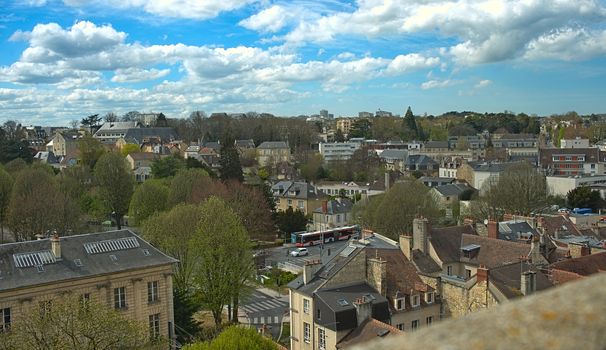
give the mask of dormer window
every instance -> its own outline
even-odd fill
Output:
[[[428,304],[430,304],[434,302],[434,293],[432,292],[429,292],[425,293],[425,302]]]
[[[405,309],[405,298],[396,298],[398,299],[394,299],[394,308],[397,310],[401,310]]]
[[[411,304],[413,308],[421,306],[420,305],[420,295],[412,295],[410,298]]]

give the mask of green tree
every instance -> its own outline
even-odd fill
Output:
[[[171,157],[162,158],[154,161],[151,166],[153,177],[157,179],[170,177],[175,176],[178,171],[184,167],[183,160],[174,156],[169,156]]]
[[[539,209],[547,205],[548,189],[545,176],[540,173],[530,164],[525,162],[521,162],[510,166],[499,176],[498,181],[492,183],[490,193],[494,197],[492,206],[497,206],[510,213],[515,214],[528,215],[535,210]]]
[[[404,119],[403,127],[402,139],[406,141],[414,140],[419,138],[418,130],[416,121],[410,106],[409,106],[405,114]]]
[[[106,151],[106,150],[98,139],[93,138],[90,134],[85,135],[85,136],[78,140],[78,148],[80,156],[81,163],[91,169],[93,169],[95,165],[98,160]]]
[[[238,326],[230,326],[221,332],[218,337],[209,342],[200,342],[188,345],[183,348],[183,350],[223,350],[236,349],[259,350],[277,350],[278,348],[276,344],[269,338],[265,337],[257,332],[254,328],[246,328]]]
[[[236,214],[224,201],[216,197],[211,197],[201,205],[202,219],[200,220],[196,237],[196,246],[200,248],[198,252],[199,260],[193,277],[199,289],[201,301],[205,308],[210,311],[213,316],[216,326],[220,327],[222,323],[222,313],[224,305],[232,305],[232,315],[230,315],[232,322],[237,322],[238,301],[246,282],[251,276],[253,270],[252,255],[249,239],[245,228]]]
[[[334,141],[337,142],[343,142],[345,141],[345,137],[341,129],[337,129],[335,132],[334,137]]]
[[[98,127],[99,123],[102,119],[98,114],[94,114],[82,119],[81,124],[82,126],[87,127],[89,128],[90,134],[93,134],[97,127]]]
[[[27,142],[23,140],[12,140],[0,139],[0,163],[6,163],[17,159],[21,159],[30,164],[33,158],[32,153]]]
[[[34,307],[27,308],[24,314],[12,323],[10,332],[0,333],[0,349],[47,350],[69,350],[92,349],[104,350],[117,349],[140,349],[149,345],[149,336],[145,325],[137,321],[126,319],[119,312],[92,300],[84,302],[79,296],[68,294],[52,300],[52,306],[47,308],[42,312],[40,308]]]
[[[161,181],[156,179],[152,179],[146,181],[137,187],[132,197],[129,207],[129,217],[134,220],[135,225],[140,225],[142,222],[155,213],[166,210],[168,206],[168,200],[169,188]]]
[[[225,181],[230,180],[243,181],[243,173],[238,152],[235,146],[235,140],[231,133],[231,129],[225,129],[221,142],[222,146],[220,152],[220,164],[221,168],[220,175],[221,180]]]
[[[604,202],[601,197],[598,191],[593,191],[587,186],[582,186],[576,188],[572,190],[567,193],[567,203],[570,208],[591,208],[594,212],[604,207]]]
[[[13,185],[14,181],[10,174],[0,166],[0,244],[4,242],[4,226],[6,219],[9,204]]]
[[[322,155],[318,153],[315,153],[307,157],[307,161],[300,165],[300,170],[301,174],[306,180],[311,181],[315,181],[318,179],[318,175],[321,173],[319,169],[323,167],[324,161]]]
[[[128,168],[126,160],[118,153],[111,152],[103,155],[97,162],[94,169],[95,180],[100,192],[101,197],[112,211],[112,215],[115,217],[117,228],[120,230],[122,226],[122,218],[127,213],[134,186],[134,179]]]
[[[225,184],[227,188],[226,195],[224,198],[232,209],[236,212],[250,237],[257,239],[271,240],[275,238],[275,229],[272,215],[272,211],[265,198],[263,193],[257,188],[234,181],[231,181]]]
[[[439,208],[434,198],[430,193],[429,189],[419,181],[409,181],[401,183],[397,183],[393,186],[382,196],[375,196],[372,200],[359,202],[354,207],[354,217],[359,223],[393,239],[398,239],[399,235],[412,232],[412,222],[416,214],[420,214],[432,221],[439,217]]]
[[[4,169],[10,174],[14,177],[15,177],[17,173],[27,168],[28,164],[27,165],[26,161],[21,158],[16,158],[4,164]]]
[[[285,211],[280,211],[276,213],[276,223],[280,231],[286,234],[306,230],[306,226],[308,221],[303,212],[299,210],[294,210],[291,206]]]
[[[196,203],[193,197],[203,197],[202,192],[208,190],[212,183],[212,179],[209,177],[207,172],[201,169],[191,168],[193,169],[183,169],[177,172],[171,182],[168,201],[170,206],[180,203]]]
[[[365,138],[370,138],[372,134],[371,131],[372,124],[370,120],[366,119],[356,119],[352,124],[348,138],[358,138],[360,137]]]
[[[135,144],[128,143],[123,146],[120,152],[121,152],[122,155],[126,157],[129,154],[134,153],[141,152],[139,145]]]

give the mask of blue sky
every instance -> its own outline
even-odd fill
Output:
[[[133,110],[163,112],[171,117],[186,117],[194,110],[213,112],[267,112],[285,116],[317,113],[323,108],[338,116],[354,116],[359,111],[388,110],[402,115],[409,104],[416,114],[438,114],[453,110],[472,110],[482,112],[514,111],[542,115],[567,112],[606,113],[606,3],[602,0],[361,0],[357,1],[313,0],[210,0],[18,0],[0,6],[0,121],[14,118],[25,124],[62,125],[90,114],[123,113]]]

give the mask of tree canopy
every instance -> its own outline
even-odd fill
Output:
[[[597,211],[599,209],[604,208],[604,201],[601,197],[599,192],[591,190],[588,186],[581,186],[572,190],[567,193],[567,203],[570,208],[590,208],[594,211]]]
[[[94,171],[95,180],[101,193],[103,199],[112,212],[115,217],[117,228],[121,230],[122,221],[122,217],[127,214],[130,202],[134,189],[134,180],[129,170],[126,160],[119,153],[109,152],[100,157],[95,166]]]
[[[200,342],[188,345],[183,348],[183,350],[223,350],[236,349],[259,350],[277,350],[278,348],[276,344],[268,338],[260,334],[253,328],[246,328],[238,326],[230,326],[221,332],[219,336],[211,341],[207,342]]]
[[[182,159],[172,156],[164,158],[158,159],[153,162],[151,166],[153,177],[157,179],[161,178],[165,178],[175,176],[178,171],[184,167],[184,163]]]
[[[168,208],[168,197],[169,191],[167,186],[162,181],[154,179],[150,179],[138,186],[133,194],[129,207],[129,217],[134,220],[134,223],[138,225],[155,213],[163,211]]]

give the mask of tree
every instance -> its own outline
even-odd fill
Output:
[[[126,113],[121,117],[121,121],[126,122],[137,121],[139,120],[141,115],[140,112],[136,111],[131,111]]]
[[[3,139],[10,141],[21,141],[25,136],[25,130],[19,122],[12,120],[8,120],[3,124],[1,128],[3,132],[2,133]]]
[[[25,160],[21,158],[17,158],[12,160],[5,164],[4,165],[4,169],[15,178],[16,174],[25,169],[29,166],[28,165]]]
[[[200,248],[198,252],[198,264],[193,276],[199,289],[201,301],[205,308],[212,313],[216,326],[220,327],[222,323],[222,313],[224,305],[232,305],[232,313],[231,318],[232,322],[237,322],[238,304],[240,295],[244,288],[246,282],[251,276],[253,270],[252,255],[248,236],[245,229],[237,215],[223,200],[213,196],[201,205],[202,216],[198,228],[198,234],[195,238],[196,246]]]
[[[8,172],[7,172],[0,166],[0,244],[4,242],[4,222],[5,224],[12,189],[13,185],[13,179]]]
[[[265,337],[257,332],[254,328],[247,328],[236,326],[230,326],[221,332],[218,337],[209,342],[200,342],[191,344],[184,347],[183,350],[213,350],[236,349],[261,350],[277,350],[278,348],[276,344],[269,338]]]
[[[220,153],[220,163],[221,167],[220,176],[221,180],[225,181],[230,180],[243,181],[243,175],[242,168],[240,163],[239,154],[234,144],[234,139],[231,135],[230,130],[227,130],[223,137],[222,143],[222,147]]]
[[[17,159],[21,159],[30,164],[33,159],[33,155],[26,140],[20,140],[0,139],[0,163],[7,163]]]
[[[141,150],[139,146],[140,145],[135,144],[127,143],[129,144],[125,144],[120,151],[120,152],[125,158],[128,154],[140,152]]]
[[[44,235],[53,230],[59,230],[63,234],[74,227],[78,219],[78,214],[65,217],[65,209],[72,206],[66,202],[67,198],[60,193],[58,184],[52,174],[52,170],[48,170],[40,166],[33,166],[20,172],[14,183],[8,208],[7,221],[9,227],[17,240],[28,240],[35,239],[37,234]]]
[[[171,206],[181,203],[199,203],[198,198],[208,198],[205,194],[206,192],[212,184],[212,180],[204,170],[193,168],[191,169],[183,169],[179,170],[171,181],[168,202]]]
[[[418,134],[418,130],[415,118],[412,111],[410,105],[405,113],[404,120],[404,126],[402,138],[404,140],[413,140],[418,139],[419,135]]]
[[[351,139],[352,138],[360,138],[358,137],[366,138],[370,138],[371,136],[371,124],[370,120],[366,119],[356,119],[352,124],[349,135],[347,136]]]
[[[184,163],[181,159],[174,156],[158,159],[153,162],[151,166],[153,177],[157,179],[161,178],[165,178],[175,176],[178,171],[184,167]]]
[[[110,123],[119,121],[118,120],[118,115],[113,112],[108,112],[104,117],[104,121]]]
[[[306,230],[307,223],[308,221],[305,216],[303,212],[299,210],[294,210],[291,206],[285,211],[281,211],[276,213],[276,223],[280,231],[286,234],[289,234],[293,232],[303,231]]]
[[[337,129],[334,135],[334,141],[337,142],[343,142],[345,141],[345,137],[341,129]]]
[[[230,207],[234,210],[241,220],[248,233],[252,238],[269,240],[274,238],[275,230],[272,215],[272,211],[265,199],[263,193],[257,189],[248,185],[243,184],[236,181],[232,181],[225,184],[228,189],[226,199]]]
[[[157,118],[155,126],[158,127],[168,127],[168,124],[166,116],[162,113],[160,113],[157,117]]]
[[[168,205],[168,195],[169,191],[167,186],[160,181],[155,179],[151,179],[138,186],[132,197],[129,208],[129,217],[134,219],[135,224],[140,225],[142,222],[155,213],[166,210]]]
[[[105,154],[100,158],[95,166],[94,171],[95,181],[99,188],[101,196],[111,210],[115,218],[118,231],[122,226],[122,218],[127,213],[131,197],[133,193],[134,182],[133,177],[130,172],[126,160],[118,153],[111,152]]]
[[[507,212],[514,214],[528,215],[535,210],[545,206],[547,203],[548,189],[545,176],[540,173],[530,164],[525,162],[521,162],[510,166],[499,177],[497,181],[491,184],[492,188],[490,192],[493,197],[493,206],[498,206]]]
[[[98,139],[94,138],[89,134],[88,134],[78,140],[78,148],[82,164],[90,169],[94,168],[97,161],[106,151],[102,144]]]
[[[93,300],[83,301],[80,296],[68,294],[52,300],[52,306],[42,310],[37,307],[27,308],[25,313],[11,324],[10,332],[1,333],[0,342],[0,349],[62,350],[97,349],[101,350],[118,349],[142,349],[148,343],[149,336],[145,325],[137,321],[126,319],[119,312]]]
[[[101,120],[101,119],[98,114],[94,114],[82,119],[80,123],[84,127],[88,127],[90,132],[91,135],[95,132],[92,130],[95,130]]]
[[[439,208],[434,198],[427,187],[418,181],[409,181],[401,183],[397,183],[390,188],[384,195],[378,196],[374,196],[372,200],[359,202],[354,207],[354,217],[359,223],[393,239],[398,239],[399,235],[412,232],[412,222],[416,214],[420,214],[432,221],[439,217]]]
[[[582,186],[576,188],[572,190],[567,193],[567,203],[570,208],[591,208],[594,212],[604,207],[604,201],[602,200],[599,192],[591,190],[588,186]]]
[[[307,157],[307,161],[300,165],[300,170],[301,174],[306,180],[311,181],[315,181],[318,179],[318,175],[321,173],[319,169],[323,167],[324,161],[322,155],[318,153],[314,153]]]

